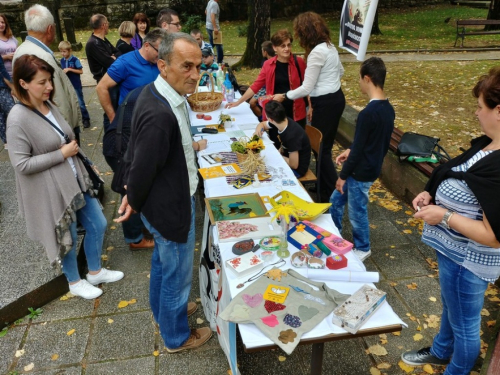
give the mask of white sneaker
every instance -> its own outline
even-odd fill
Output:
[[[371,256],[371,250],[366,251],[362,251],[357,249],[352,249],[353,252],[362,262],[370,256]]]
[[[89,283],[85,279],[81,279],[80,281],[75,284],[69,286],[70,291],[73,295],[81,297],[85,299],[94,299],[100,296],[103,292],[101,289],[94,286]]]
[[[97,285],[101,283],[106,283],[115,282],[122,279],[124,277],[124,273],[120,271],[116,271],[108,270],[104,268],[101,268],[101,271],[97,274],[95,275],[87,274],[87,280],[90,284],[95,285]]]

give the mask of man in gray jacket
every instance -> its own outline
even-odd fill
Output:
[[[25,22],[28,33],[26,40],[17,49],[14,55],[13,62],[14,70],[16,59],[25,54],[35,55],[50,64],[55,70],[53,81],[55,94],[53,99],[64,118],[72,128],[78,141],[79,141],[80,126],[82,125],[82,117],[76,92],[69,79],[60,66],[49,47],[54,40],[56,35],[54,17],[46,7],[36,4],[29,8],[25,13]]]

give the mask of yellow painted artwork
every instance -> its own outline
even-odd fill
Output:
[[[206,179],[222,177],[241,174],[241,168],[235,163],[220,166],[216,166],[205,168],[200,168],[199,171],[203,178]]]
[[[270,284],[263,295],[263,299],[278,303],[282,303],[285,301],[288,294],[291,288],[287,287]]]

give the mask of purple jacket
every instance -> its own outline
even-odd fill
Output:
[[[142,46],[142,39],[138,33],[136,33],[134,37],[131,40],[131,45],[137,50],[141,48]]]

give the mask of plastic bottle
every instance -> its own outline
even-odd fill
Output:
[[[226,73],[226,77],[224,82],[225,92],[226,101],[231,104],[234,100],[234,91],[233,87],[229,78],[229,73]]]
[[[218,91],[222,92],[224,79],[224,75],[221,64],[219,64],[219,68],[216,74],[216,83]]]

